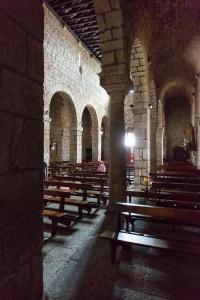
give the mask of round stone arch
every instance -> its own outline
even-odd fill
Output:
[[[68,86],[66,91],[66,85],[62,83],[55,83],[49,86],[44,86],[44,112],[48,111],[47,115],[49,116],[49,108],[53,95],[60,91],[66,94],[72,99],[73,99],[73,103],[75,107],[75,110],[78,111],[77,108],[77,103],[76,98],[73,92],[73,90],[72,92]]]
[[[99,157],[99,139],[98,120],[97,113],[92,105],[86,105],[83,110],[82,117],[82,129],[83,127],[82,136],[82,161],[90,161],[97,162]]]
[[[52,96],[49,108],[49,119],[50,123],[49,134],[49,149],[50,153],[49,155],[50,161],[64,161],[77,162],[77,116],[75,107],[73,102],[70,96],[66,92],[62,91],[58,91]]]
[[[103,116],[101,123],[101,160],[106,161],[110,160],[109,159],[109,120],[107,116]]]
[[[135,162],[135,184],[143,184],[142,176],[146,176],[149,174],[150,166],[150,118],[149,95],[148,76],[148,72],[145,53],[144,49],[138,37],[134,38],[131,49],[130,62],[130,74],[133,81],[134,87],[134,92],[132,93],[133,105],[133,127],[135,138],[134,156]]]

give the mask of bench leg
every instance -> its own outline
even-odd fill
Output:
[[[101,205],[101,202],[100,197],[97,197],[97,208],[99,209]]]
[[[56,235],[57,229],[57,220],[54,218],[52,218],[51,221],[52,221],[51,232],[51,237],[54,237]]]
[[[125,219],[125,221],[126,231],[129,232],[129,223],[131,223],[131,230],[134,231],[135,218],[134,218],[130,216],[126,216]]]
[[[115,264],[116,260],[116,252],[117,248],[116,250],[117,246],[116,243],[112,241],[110,242],[111,250],[111,263],[114,264]]]
[[[80,220],[82,217],[82,209],[79,205],[78,210],[78,214]]]
[[[126,216],[125,219],[125,223],[127,233],[129,230],[129,216]]]
[[[135,218],[131,218],[131,222],[132,230],[133,232],[135,228],[134,227],[136,219]]]
[[[88,213],[89,214],[90,214],[92,209],[90,205],[88,204],[87,204],[83,206],[82,209],[83,210],[87,211]]]

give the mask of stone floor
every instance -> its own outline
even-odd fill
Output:
[[[200,259],[187,255],[179,255],[148,248],[134,247],[134,250],[129,248],[123,249],[120,254],[120,262],[114,266],[110,264],[110,252],[109,243],[103,240],[97,239],[98,233],[105,217],[105,210],[101,209],[91,216],[85,215],[82,221],[74,225],[67,233],[63,227],[59,230],[58,234],[52,241],[45,244],[43,249],[44,259],[44,285],[45,291],[48,295],[48,299],[53,300],[83,299],[92,300],[123,299],[127,300],[131,299],[148,300],[152,299],[157,300],[171,299],[184,300],[191,300],[200,299]],[[161,236],[174,234],[189,240],[194,240],[199,239],[199,230],[195,231],[187,228],[182,229],[178,226],[174,232],[170,225],[162,225],[145,223],[138,221],[135,230],[142,231],[150,233],[155,232]],[[45,225],[45,235],[48,234],[49,226]]]

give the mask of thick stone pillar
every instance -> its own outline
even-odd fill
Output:
[[[135,160],[134,164],[135,166],[135,185],[139,185],[143,183],[141,178],[143,178],[140,176],[146,176],[149,174],[150,160],[150,112],[148,106],[148,102],[146,101],[140,102],[136,102],[135,100],[133,109],[134,117],[134,130],[136,142],[135,141],[134,154]]]
[[[196,98],[196,129],[196,137],[197,149],[196,166],[199,170],[200,168],[200,78],[198,77],[197,78]]]
[[[70,162],[76,163],[77,161],[77,130],[76,126],[75,128],[71,127],[73,128],[70,128]]]
[[[191,108],[191,121],[192,127],[193,125],[195,129],[195,99],[193,96],[190,102]],[[194,165],[196,164],[196,160],[197,152],[193,151],[191,152],[190,153],[190,160]]]
[[[107,161],[109,160],[109,134],[106,130],[104,138],[104,160]]]
[[[51,120],[48,116],[44,116],[44,120],[43,118],[44,124],[44,158],[45,162],[49,165],[50,157],[50,126]]]
[[[110,136],[109,145],[109,156],[110,160],[109,169],[109,193],[111,202],[116,201],[122,201],[125,199],[126,181],[126,173],[125,150],[125,141],[124,143],[125,135],[124,112],[124,102],[125,96],[124,92],[112,92],[110,95],[111,99],[110,100],[110,131],[109,138]]]
[[[92,135],[92,160],[93,162],[97,162],[99,159],[99,146],[101,149],[101,141],[99,145],[99,143],[100,139],[99,141],[100,136],[99,131],[97,125],[93,125],[91,133]]]
[[[109,93],[110,97],[110,108],[109,145],[109,205],[105,222],[103,228],[112,230],[116,230],[116,227],[118,215],[113,209],[113,204],[118,201],[125,201],[126,199],[125,195],[126,187],[126,172],[125,149],[125,135],[124,112],[124,105],[125,93],[121,91],[114,91],[116,92]]]
[[[163,166],[163,155],[164,157],[163,141],[164,130],[163,126],[158,126],[156,132],[156,146],[157,162],[157,167],[161,166],[162,164]]]
[[[37,0],[22,1],[17,0],[13,1],[0,1],[0,22],[1,26],[0,35],[0,143],[0,229],[0,300],[13,300],[11,299],[42,300],[42,251],[43,239],[41,214],[43,199],[43,140],[44,136],[43,111],[43,88],[44,74],[43,51],[43,33],[44,29],[42,1]]]
[[[81,125],[77,127],[77,163],[81,163],[82,161],[82,138],[83,128]]]
[[[101,161],[101,156],[102,142],[102,138],[103,132],[101,128],[101,126],[98,131],[98,161]]]
[[[154,101],[154,104],[150,110],[150,171],[152,172],[156,171],[157,165],[157,149],[156,145],[157,135],[156,136],[157,130],[157,126],[158,122],[157,117],[157,105]]]

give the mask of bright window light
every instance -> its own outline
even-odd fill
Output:
[[[135,137],[133,132],[129,132],[125,133],[125,146],[128,147],[134,147],[135,143]]]

